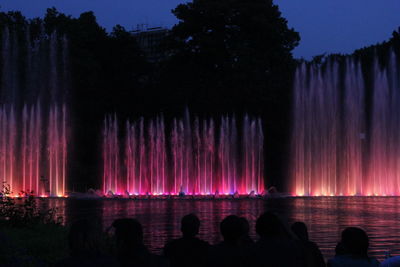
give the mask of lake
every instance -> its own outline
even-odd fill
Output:
[[[257,199],[189,200],[172,199],[166,200],[84,199],[41,199],[41,208],[57,207],[59,215],[63,217],[64,224],[68,224],[79,218],[92,218],[100,221],[106,230],[116,218],[130,217],[138,219],[143,224],[145,243],[154,253],[160,253],[166,241],[180,236],[180,218],[189,213],[196,213],[201,221],[200,237],[214,244],[220,241],[219,224],[224,217],[233,214],[246,217],[250,221],[251,231],[251,236],[256,239],[255,229],[255,221],[260,214],[267,210],[275,211],[289,222],[302,221],[307,224],[311,240],[317,243],[326,259],[333,257],[335,246],[340,237],[341,230],[349,226],[358,226],[366,230],[370,238],[370,253],[379,259],[383,259],[388,251],[393,255],[400,255],[400,197],[301,197],[295,198],[290,197],[286,198]]]

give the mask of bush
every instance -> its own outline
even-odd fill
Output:
[[[65,227],[61,226],[62,217],[57,217],[57,209],[40,210],[38,207],[38,199],[34,196],[33,192],[22,192],[23,198],[15,198],[11,197],[12,193],[8,184],[3,184],[0,194],[0,266],[45,266],[50,265],[60,259],[66,257],[68,253],[67,244],[67,231]]]
[[[16,201],[16,199],[11,197],[12,192],[9,185],[4,183],[1,191],[0,192],[0,221],[1,225],[16,227],[23,227],[35,225],[40,224],[53,224],[57,225],[61,224],[62,218],[56,215],[57,209],[55,208],[42,211],[38,208],[37,204],[37,200],[32,192],[21,192],[25,197],[20,199],[23,201]]]

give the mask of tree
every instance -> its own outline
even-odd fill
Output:
[[[99,25],[93,12],[86,12],[75,18],[59,12],[54,8],[48,9],[43,20],[39,19],[34,27],[40,30],[43,23],[48,34],[56,31],[58,35],[65,36],[68,41],[68,62],[70,90],[68,96],[70,122],[74,127],[72,134],[74,146],[69,147],[69,153],[74,160],[69,163],[70,180],[78,189],[82,190],[95,186],[99,187],[97,176],[101,161],[101,148],[100,144],[102,122],[105,114],[117,112],[121,117],[130,116],[136,113],[142,101],[137,95],[143,90],[150,68],[137,43],[134,35],[117,24],[110,33]]]
[[[178,5],[172,12],[178,18],[179,23],[173,27],[168,44],[170,59],[167,65],[169,70],[165,76],[170,77],[172,72],[172,82],[181,87],[181,93],[190,103],[202,105],[213,102],[219,107],[222,99],[228,104],[224,108],[237,110],[239,106],[247,109],[257,104],[258,112],[268,99],[273,98],[277,90],[287,83],[287,76],[290,75],[293,62],[291,51],[298,45],[300,38],[298,33],[288,28],[286,19],[282,17],[278,7],[270,0],[195,0],[190,3]],[[185,91],[188,87],[196,90]]]
[[[281,16],[278,6],[274,5],[272,0],[193,0],[193,2],[179,5],[172,11],[179,21],[173,28],[166,44],[169,57],[161,71],[162,99],[175,106],[187,104],[191,110],[199,113],[214,114],[232,112],[238,114],[246,112],[262,116],[264,123],[266,162],[270,185],[279,185],[279,181],[286,175],[287,167],[285,163],[289,157],[291,101],[292,78],[296,64],[292,56],[292,50],[299,44],[300,36],[296,31],[288,27],[286,19]]]

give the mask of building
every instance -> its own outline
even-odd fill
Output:
[[[145,55],[149,62],[156,63],[162,61],[166,57],[166,53],[162,47],[163,41],[169,33],[169,29],[161,27],[156,27],[148,28],[144,25],[140,25],[137,30],[131,32],[137,39],[138,45],[143,51]]]

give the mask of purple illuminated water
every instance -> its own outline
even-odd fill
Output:
[[[22,191],[29,192],[42,196],[64,196],[66,190],[67,160],[67,131],[67,109],[65,104],[67,61],[67,41],[55,33],[46,36],[43,29],[41,35],[36,39],[31,38],[29,26],[26,26],[24,38],[20,36],[12,27],[0,29],[2,34],[0,52],[1,56],[0,97],[0,181],[9,185],[13,196],[20,195]]]
[[[370,250],[372,255],[382,259],[388,250],[394,255],[400,255],[400,198],[396,197],[299,197],[295,198],[286,198],[262,200],[257,199],[219,200],[129,200],[113,199],[97,200],[51,199],[43,200],[42,207],[59,207],[58,213],[63,216],[67,224],[79,218],[97,219],[102,222],[105,230],[116,218],[127,217],[137,218],[144,226],[145,243],[158,254],[166,241],[180,236],[180,220],[183,215],[194,212],[199,216],[202,222],[199,236],[213,244],[222,240],[219,232],[219,222],[227,215],[234,214],[246,217],[250,222],[252,237],[257,238],[254,229],[256,218],[266,210],[272,210],[287,218],[290,223],[296,221],[304,221],[308,226],[311,239],[319,245],[326,259],[334,256],[334,248],[340,237],[341,230],[349,226],[359,226],[366,230],[370,238]]]
[[[174,119],[169,129],[161,116],[149,121],[142,119],[132,123],[127,121],[124,134],[124,139],[119,136],[117,116],[109,117],[105,120],[103,138],[103,191],[105,195],[110,191],[119,195],[177,195],[182,192],[188,195],[195,195],[234,194],[247,195],[251,193],[260,194],[264,191],[264,180],[263,133],[260,119],[252,119],[247,116],[243,118],[240,131],[235,117],[223,117],[216,122],[212,119],[202,121],[198,118],[194,118],[193,123],[187,111],[183,119]]]
[[[294,87],[294,104],[292,165],[291,186],[290,191],[293,195],[302,196],[306,195],[315,196],[352,196],[356,195],[371,196],[400,196],[400,190],[400,118],[399,114],[400,100],[400,84],[399,59],[395,52],[391,51],[386,55],[388,63],[382,67],[377,55],[368,73],[370,80],[368,84],[359,59],[352,57],[348,57],[340,59],[329,59],[323,65],[317,64],[303,64],[297,69]]]

